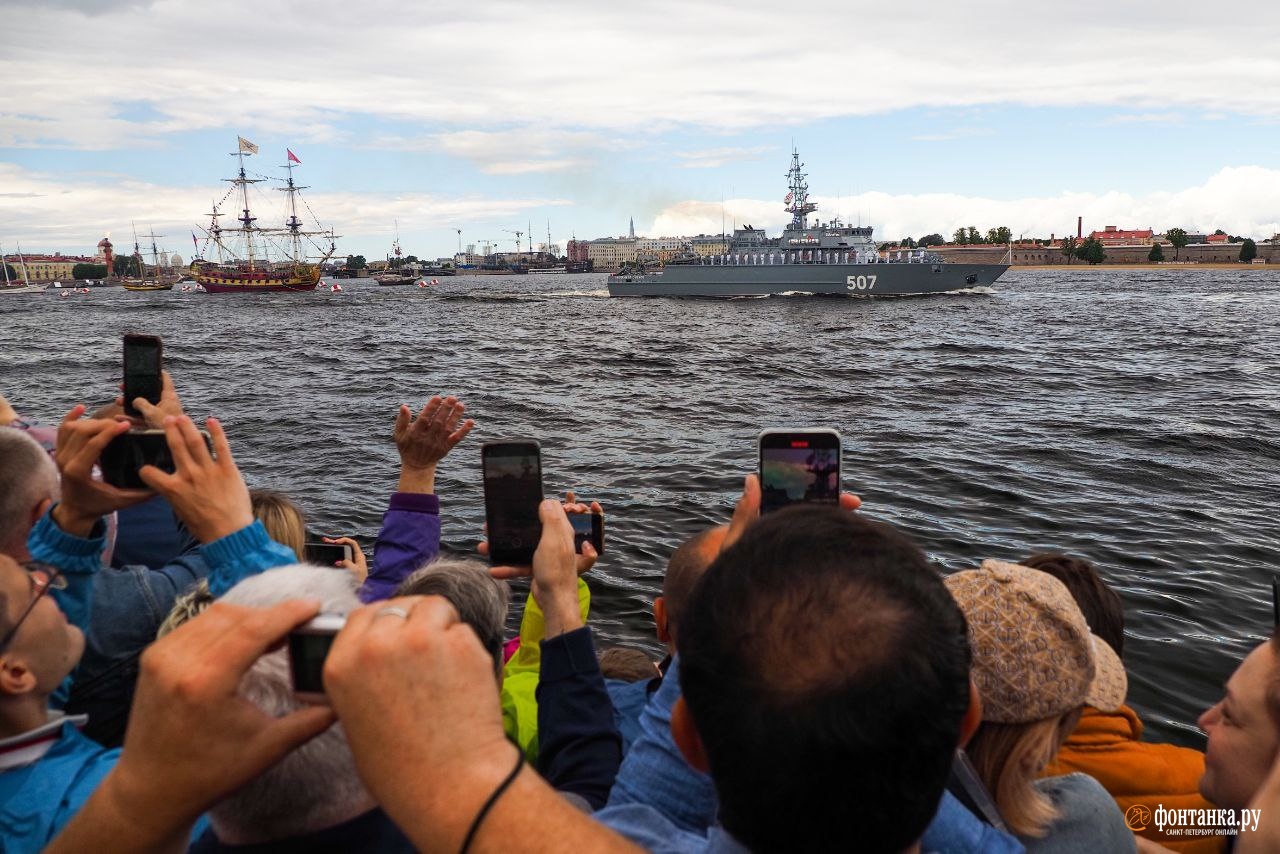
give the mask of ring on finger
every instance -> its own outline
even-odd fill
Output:
[[[409,617],[409,612],[405,609],[395,606],[389,606],[381,609],[375,614],[375,618],[387,615],[391,615],[406,619]]]

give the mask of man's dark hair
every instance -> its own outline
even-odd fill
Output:
[[[690,593],[711,562],[706,553],[708,540],[720,530],[715,527],[699,532],[680,545],[670,556],[662,586],[662,594],[665,599],[667,618],[670,625],[677,627]]]
[[[1123,657],[1124,621],[1123,603],[1117,593],[1102,580],[1095,567],[1087,560],[1058,553],[1038,553],[1022,561],[1022,565],[1048,573],[1062,582],[1071,594],[1085,618],[1092,633],[1107,643],[1119,657]]]
[[[964,616],[919,548],[893,528],[844,511],[807,506],[784,509],[759,521],[709,567],[687,602],[678,637],[682,691],[707,754],[726,830],[754,852],[844,850],[899,852],[919,839],[935,814],[949,773],[969,699],[970,651]]]

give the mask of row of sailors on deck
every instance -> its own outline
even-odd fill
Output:
[[[927,259],[923,250],[903,252],[892,253],[884,252],[801,250],[763,253],[742,253],[708,256],[702,260],[702,265],[719,266],[754,266],[784,264],[820,264],[909,263],[925,263]]]

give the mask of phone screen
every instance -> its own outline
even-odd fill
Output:
[[[132,405],[133,400],[139,397],[143,398],[154,404],[159,402],[162,390],[161,365],[161,341],[157,336],[134,335],[125,335],[124,340],[124,386],[123,393],[126,413],[130,415],[140,414]]]
[[[841,447],[839,434],[829,430],[816,431],[767,431],[761,435],[759,473],[762,492],[761,513],[767,513],[795,503],[837,504],[839,500]]]
[[[353,559],[351,547],[345,544],[332,544],[320,542],[309,542],[304,544],[304,560],[308,563],[321,566],[332,567],[341,561]]]
[[[483,476],[490,561],[496,564],[530,564],[541,534],[538,506],[543,497],[541,479],[539,447],[536,442],[504,442],[486,444],[482,451]]]
[[[568,517],[574,530],[574,536],[575,552],[581,554],[584,542],[591,542],[597,553],[603,553],[603,515],[596,513],[569,513]]]

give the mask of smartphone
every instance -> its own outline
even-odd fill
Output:
[[[587,541],[591,543],[597,554],[602,554],[604,550],[604,529],[603,522],[604,518],[602,514],[593,513],[571,513],[567,514],[574,531],[575,553],[581,553],[583,544]]]
[[[486,519],[488,530],[489,557],[492,564],[529,565],[541,535],[541,527],[538,508],[543,498],[539,444],[532,440],[517,439],[485,443],[481,450]]]
[[[334,567],[340,560],[352,561],[354,556],[351,546],[344,544],[332,544],[321,542],[306,542],[304,546],[304,562],[311,564],[327,567]]]
[[[174,473],[175,466],[164,430],[160,429],[131,430],[116,437],[103,449],[98,462],[105,483],[122,488],[148,488],[138,475],[138,470],[145,465],[153,465],[166,473]],[[201,430],[206,446],[212,450],[211,439],[207,431]]]
[[[828,429],[808,429],[804,430],[764,430],[759,437],[759,476],[762,492],[761,513],[768,513],[796,503],[838,504],[841,485],[841,437],[836,431]]]
[[[290,670],[295,695],[304,702],[328,703],[323,684],[323,668],[335,636],[345,626],[346,614],[321,613],[307,623],[293,630],[288,636],[287,642]]]
[[[162,343],[158,336],[131,334],[124,335],[123,358],[123,393],[125,413],[130,416],[141,416],[140,412],[134,408],[133,401],[140,396],[153,404],[159,404],[162,390]]]

